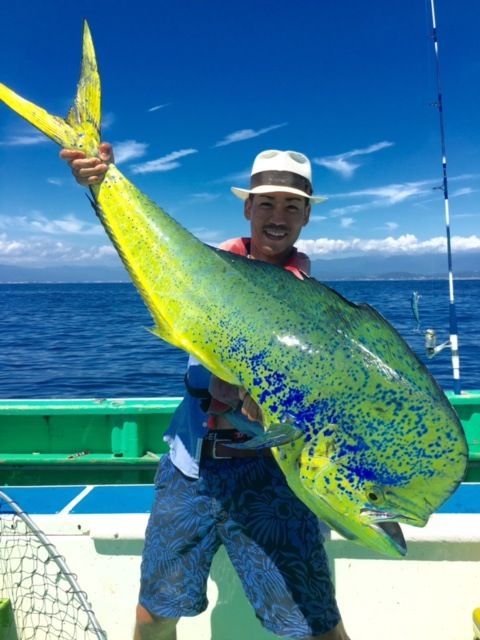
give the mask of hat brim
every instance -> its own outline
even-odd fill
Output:
[[[303,191],[292,187],[269,185],[261,185],[250,190],[233,187],[231,187],[232,193],[239,198],[244,201],[250,196],[248,195],[274,193],[278,192],[291,193],[309,199],[311,204],[318,204],[325,201],[326,197],[310,195]]]

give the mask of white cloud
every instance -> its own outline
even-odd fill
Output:
[[[199,192],[201,193],[196,193],[192,194],[192,197],[195,201],[208,203],[217,199],[221,196],[218,194],[207,192]]]
[[[96,244],[90,241],[87,247],[75,244],[64,237],[59,237],[55,234],[36,235],[29,238],[13,238],[4,232],[0,234],[0,263],[30,266],[65,265],[85,265],[98,264],[119,265],[119,259],[113,246],[109,244]],[[370,239],[352,238],[347,240],[324,237],[297,241],[297,247],[314,258],[332,258],[371,255],[391,256],[397,255],[443,254],[447,251],[445,237],[437,237],[421,240],[410,233],[396,237],[374,238]],[[480,251],[480,236],[471,235],[467,237],[452,236],[452,248],[455,253],[474,251]],[[223,238],[220,231],[203,227],[192,228],[191,232],[203,241],[217,246]]]
[[[220,244],[222,237],[221,231],[209,229],[204,227],[199,227],[197,228],[190,229],[191,233],[204,242],[212,244]]]
[[[357,195],[364,196],[377,196],[384,200],[390,204],[396,204],[414,196],[430,192],[432,188],[425,188],[428,183],[424,182],[395,184],[375,189],[368,189],[350,194],[353,196]]]
[[[420,241],[414,234],[405,234],[395,238],[391,236],[381,239],[369,239],[355,238],[346,240],[323,238],[308,240],[300,240],[296,243],[298,248],[312,257],[318,256],[331,257],[372,254],[385,255],[413,255],[433,253],[446,253],[446,239],[442,236]],[[480,237],[473,235],[468,237],[452,236],[452,250],[456,252],[473,251],[480,251]]]
[[[459,214],[455,213],[454,217],[456,218],[454,219],[467,218],[480,218],[480,213],[478,212],[474,213],[463,213]]]
[[[464,187],[466,188],[460,188],[451,193],[451,197],[458,197],[466,195],[469,195],[478,191],[474,189],[469,187]]]
[[[157,172],[163,172],[172,170],[180,166],[180,163],[176,159],[199,152],[195,149],[182,149],[184,150],[175,151],[163,157],[141,164],[132,165],[132,172],[136,174],[141,174]]]
[[[372,197],[380,197],[386,199],[392,204],[404,200],[409,197],[416,195],[430,194],[432,191],[441,189],[441,184],[439,179],[428,179],[419,181],[389,184],[385,186],[373,187],[361,190],[332,194],[328,194],[330,199],[335,198]],[[467,180],[476,179],[480,176],[468,174],[451,177],[449,182],[455,182]],[[468,187],[466,188],[460,188],[454,193],[461,195],[472,192]]]
[[[367,210],[373,207],[383,206],[385,204],[384,201],[376,201],[362,204],[348,205],[343,207],[339,207],[335,208],[330,211],[330,215],[334,217],[341,216],[349,214],[355,214],[362,211]]]
[[[118,264],[119,260],[115,250],[111,245],[92,246],[87,248],[78,247],[66,242],[49,238],[17,239],[11,239],[5,234],[0,234],[0,259],[2,263],[21,266],[32,266],[75,265],[107,264],[111,265]]]
[[[99,235],[103,233],[102,227],[98,224],[85,223],[72,215],[68,215],[63,218],[55,219],[48,219],[45,217],[38,217],[30,222],[33,229],[40,232],[52,235]]]
[[[355,218],[345,217],[341,219],[341,225],[343,228],[347,228],[351,226],[355,223]]]
[[[127,140],[114,143],[113,147],[114,147],[115,164],[120,164],[127,161],[138,158],[143,157],[147,151],[148,145],[147,143],[138,142],[134,140]]]
[[[62,186],[64,181],[58,178],[48,178],[47,181],[48,183],[53,185],[56,186]]]
[[[336,194],[329,194],[329,199],[344,198],[375,198],[366,202],[334,208],[329,212],[333,216],[337,216],[356,213],[373,208],[392,206],[405,201],[409,199],[421,197],[432,193],[433,185],[437,184],[437,180],[426,180],[415,182],[408,182],[401,184],[393,184],[380,187],[369,188],[362,190]]]
[[[318,158],[314,158],[313,162],[319,166],[323,166],[341,175],[345,178],[350,178],[361,165],[350,161],[350,159],[354,157],[368,155],[389,147],[393,146],[394,143],[387,141],[382,141],[361,149],[356,149],[335,155]]]
[[[102,129],[105,130],[109,129],[114,123],[116,119],[114,114],[112,112],[102,113]]]
[[[8,257],[12,255],[17,255],[21,252],[24,244],[20,241],[8,238],[6,234],[2,233],[4,234],[0,234],[0,257]]]
[[[39,212],[32,212],[28,215],[20,216],[0,216],[0,228],[16,232],[20,231],[30,233],[63,236],[67,235],[84,236],[99,236],[104,233],[100,223],[91,223],[82,221],[72,214],[66,215],[62,218],[51,219]]]
[[[149,112],[154,112],[162,109],[168,106],[169,106],[170,103],[165,103],[163,104],[156,105],[146,110]]]
[[[395,222],[386,222],[385,226],[389,231],[393,231],[397,229],[399,225]]]
[[[339,157],[333,158],[314,159],[315,164],[317,164],[340,174],[346,178],[350,178],[353,174],[361,165],[352,162],[348,162],[345,158]]]
[[[33,133],[35,134],[12,136],[4,141],[0,141],[0,146],[9,146],[13,147],[18,146],[29,146],[41,144],[48,142],[48,140],[44,135]]]
[[[249,168],[244,171],[227,175],[221,178],[212,181],[212,184],[220,184],[229,183],[233,185],[238,185],[246,182],[250,179],[251,171]]]
[[[246,129],[238,130],[229,134],[223,139],[215,144],[214,147],[220,147],[232,144],[238,142],[254,138],[279,128],[286,126],[289,123],[281,123],[257,130],[250,129]]]

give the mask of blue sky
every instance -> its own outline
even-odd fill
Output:
[[[95,42],[103,85],[103,139],[114,143],[119,167],[135,184],[204,241],[215,243],[249,232],[240,201],[231,194],[230,186],[247,186],[252,159],[260,150],[272,148],[301,150],[312,159],[315,193],[329,196],[325,204],[317,205],[300,243],[314,258],[431,253],[444,250],[444,222],[438,113],[434,106],[436,89],[429,0],[274,0],[259,0],[115,1],[22,0],[0,4],[0,81],[53,113],[65,115],[74,96],[80,65],[82,20],[88,19]],[[118,261],[82,190],[58,157],[59,149],[5,107],[0,105],[0,263],[26,266],[113,265]],[[436,0],[445,119],[453,245],[456,252],[480,250],[480,46],[478,36],[479,0]]]

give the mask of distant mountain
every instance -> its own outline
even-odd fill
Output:
[[[404,279],[441,278],[448,278],[448,268],[446,255],[440,254],[426,254],[415,256],[393,256],[389,257],[367,256],[327,260],[327,259],[312,260],[312,275],[321,280],[389,279],[396,280]],[[453,256],[453,264],[454,276],[458,278],[480,278],[480,252],[469,252]]]
[[[123,267],[85,266],[63,266],[36,268],[32,267],[22,267],[10,265],[0,264],[0,283],[65,282],[94,282],[99,281],[110,282],[129,281],[130,279]]]
[[[395,279],[447,278],[447,259],[445,255],[430,254],[415,256],[395,256],[389,257],[369,256],[335,259],[322,259],[312,260],[312,275],[320,280]],[[63,266],[36,268],[0,264],[0,283],[39,282],[123,282],[131,280],[121,265],[117,267],[91,266]],[[480,252],[470,252],[456,255],[453,260],[454,274],[456,278],[480,278]]]

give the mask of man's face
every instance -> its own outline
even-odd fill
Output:
[[[298,238],[302,228],[308,222],[311,208],[304,197],[289,193],[279,192],[264,194],[255,194],[246,201],[244,210],[245,216],[251,223],[251,253],[254,258],[281,265],[289,255],[294,244]]]

